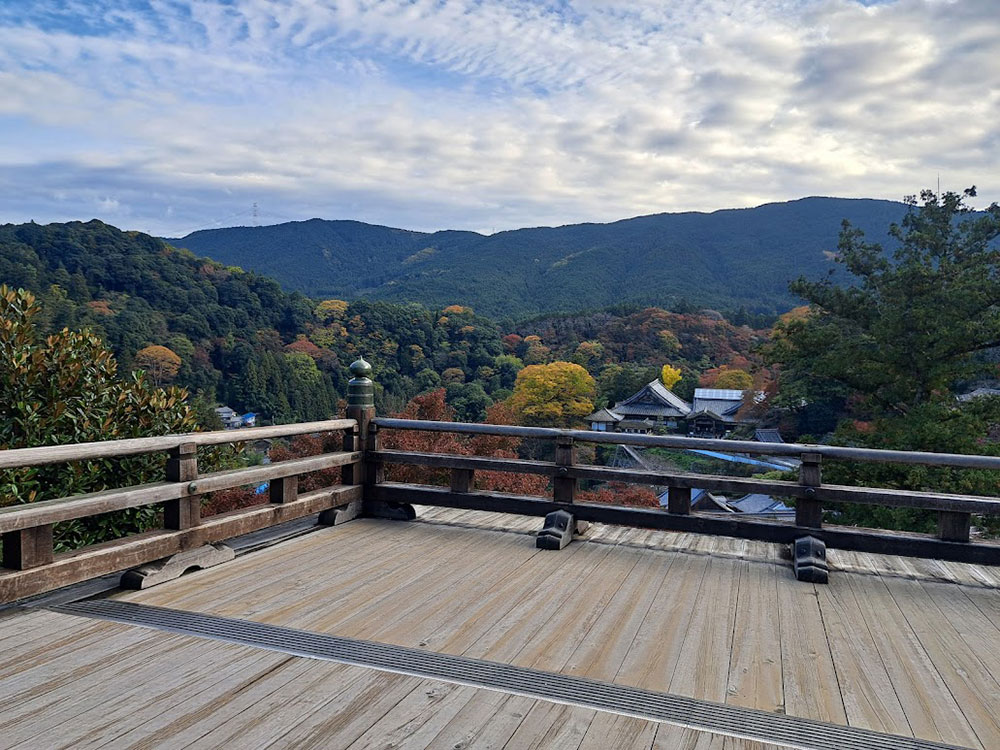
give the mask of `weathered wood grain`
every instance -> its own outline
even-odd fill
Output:
[[[200,525],[184,530],[164,530],[150,532],[56,556],[51,564],[24,570],[0,571],[0,602],[9,602],[109,573],[133,567],[215,541],[220,541],[315,513],[338,504],[344,504],[360,498],[361,488],[340,486],[315,491],[299,497],[296,501],[279,505],[257,506],[205,519]]]
[[[321,421],[198,433],[190,433],[142,438],[0,450],[0,469],[51,464],[71,461],[92,460],[167,451],[189,443],[205,446],[245,442],[314,433],[329,432],[350,429],[357,425],[354,419],[334,419]]]
[[[361,453],[341,453],[337,452],[278,462],[259,466],[204,474],[193,483],[162,482],[68,497],[0,508],[0,532],[8,532],[166,501],[244,485],[258,484],[262,482],[345,465],[360,460]]]

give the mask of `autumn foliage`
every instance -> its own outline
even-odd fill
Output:
[[[151,378],[155,384],[159,385],[170,382],[175,378],[180,369],[181,359],[177,354],[167,347],[159,345],[152,345],[139,350],[136,354],[134,360],[134,366],[145,371]]]
[[[500,458],[517,458],[520,439],[490,435],[477,435],[466,438],[449,433],[402,430],[387,430],[381,435],[384,448],[412,451],[467,455],[488,456]],[[474,474],[474,486],[478,489],[519,494],[538,495],[545,493],[548,480],[543,476],[484,471]],[[445,389],[438,389],[412,398],[403,411],[393,416],[398,418],[436,421],[454,421],[454,412],[445,402]],[[391,464],[386,467],[386,476],[389,481],[423,484],[448,485],[450,478],[450,469]],[[493,424],[515,424],[515,415],[506,403],[493,404],[487,411],[487,422]]]
[[[744,390],[750,389],[755,381],[747,371],[725,365],[705,371],[699,379],[699,385],[704,388],[716,388],[721,389]]]
[[[680,368],[675,368],[668,364],[664,364],[661,370],[661,380],[663,384],[667,389],[671,389],[675,385],[682,379],[682,372]]]
[[[342,450],[342,433],[326,433],[319,435],[302,435],[294,437],[288,444],[280,443],[271,448],[268,455],[272,463]],[[205,517],[270,502],[268,492],[258,493],[254,487],[238,487],[213,492],[203,503],[201,515]],[[341,469],[337,467],[299,475],[298,490],[302,493],[341,484]]]
[[[596,502],[619,505],[656,508],[660,507],[659,497],[649,487],[613,482],[594,490],[578,492],[576,496],[577,501],[584,502]]]
[[[552,426],[571,426],[593,411],[593,400],[596,394],[596,385],[592,376],[580,365],[569,362],[556,362],[546,365],[529,365],[518,373],[513,394],[509,400],[509,408],[522,424]]]

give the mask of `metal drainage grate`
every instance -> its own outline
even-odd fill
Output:
[[[763,711],[742,708],[600,681],[404,647],[310,632],[255,622],[112,600],[91,600],[52,606],[53,611],[141,626],[257,647],[279,652],[488,689],[645,719],[665,722],[704,731],[807,750],[937,750],[958,747]]]

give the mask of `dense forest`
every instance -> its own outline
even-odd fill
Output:
[[[720,309],[729,316],[744,307],[754,313],[779,314],[798,304],[787,283],[801,273],[813,277],[836,268],[830,251],[836,247],[838,227],[845,217],[874,238],[893,243],[884,233],[891,222],[900,221],[907,207],[891,201],[808,198],[744,209],[642,216],[607,224],[586,224],[512,230],[486,236],[470,232],[443,231],[429,234],[347,221],[310,220],[263,227],[239,227],[199,231],[168,242],[216,260],[268,275],[288,288],[318,297],[359,298],[420,302],[430,307],[443,307],[456,302],[473,306],[480,314],[516,319],[539,314],[605,308],[621,304],[676,308],[685,304]]]
[[[715,311],[670,312],[656,308],[633,308],[502,325],[456,303],[438,309],[379,301],[313,300],[297,292],[285,293],[274,280],[203,258],[152,237],[93,221],[42,226],[33,224],[0,226],[0,282],[34,291],[42,305],[38,326],[45,331],[88,328],[100,335],[119,360],[122,371],[141,366],[158,382],[184,386],[192,393],[202,419],[210,421],[211,407],[220,402],[279,422],[323,418],[337,412],[346,387],[347,365],[362,354],[373,363],[381,411],[399,411],[415,395],[442,386],[458,419],[483,419],[487,408],[510,395],[522,367],[564,360],[579,363],[596,379],[600,401],[625,397],[658,374],[663,364],[670,363],[684,371],[681,389],[691,389],[702,372],[722,366],[749,367],[760,332],[728,323]]]

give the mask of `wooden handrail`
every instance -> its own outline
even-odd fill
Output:
[[[952,546],[947,548],[948,559],[983,559],[981,550],[960,551],[962,543],[969,546],[971,514],[1000,515],[1000,498],[887,488],[822,484],[822,459],[846,460],[973,469],[1000,470],[1000,457],[798,444],[778,444],[665,435],[648,435],[505,425],[474,424],[375,417],[371,423],[379,428],[552,440],[556,443],[556,461],[548,462],[401,451],[368,450],[367,456],[376,464],[395,463],[425,465],[453,469],[452,488],[460,488],[448,501],[458,507],[474,508],[483,495],[471,491],[470,480],[476,470],[537,474],[551,477],[557,506],[574,507],[575,482],[581,479],[665,486],[669,489],[668,515],[691,516],[690,490],[696,488],[709,491],[759,493],[795,498],[795,528],[802,534],[817,534],[823,527],[823,503],[854,503],[907,507],[938,512],[938,540]],[[577,465],[572,456],[572,445],[580,442],[705,450],[798,457],[798,482]],[[717,530],[738,528],[738,514],[733,514],[733,523],[701,525],[707,533],[723,533]],[[906,549],[907,535],[899,535],[891,549]],[[945,550],[940,546],[929,546],[914,541],[912,550]],[[986,558],[1000,562],[996,545],[990,545]],[[831,538],[844,540],[843,534]],[[522,507],[544,507],[531,504]]]
[[[905,490],[832,485],[806,486],[794,482],[659,471],[638,470],[576,464],[566,468],[565,476],[576,479],[619,482],[630,484],[649,484],[670,487],[705,489],[709,491],[759,493],[832,502],[884,505],[981,514],[1000,514],[1000,497],[973,496]],[[554,477],[559,476],[561,467],[552,462],[393,450],[380,450],[370,454],[370,458],[387,463],[482,471],[533,474]]]
[[[5,533],[142,506],[209,492],[262,482],[355,463],[361,460],[361,452],[335,452],[252,467],[218,472],[202,475],[190,483],[172,482],[161,482],[0,508],[0,533]]]
[[[91,577],[128,568],[197,546],[362,500],[363,487],[342,476],[343,483],[298,496],[298,476],[337,467],[361,467],[365,454],[355,446],[359,421],[353,417],[287,425],[0,451],[0,469],[166,452],[166,481],[0,508],[0,532],[3,542],[3,567],[0,571],[0,603],[57,588]],[[332,431],[344,431],[344,450],[261,465],[198,475],[197,447]],[[158,503],[164,503],[164,529],[128,537],[59,555],[53,553],[53,528],[58,523]],[[200,518],[201,497],[208,492],[270,481],[266,505],[253,506],[208,519]]]
[[[193,444],[199,447],[336,431],[352,429],[358,422],[353,419],[336,419],[312,422],[196,433],[191,433],[139,438],[0,450],[0,469],[20,468],[72,461],[113,458],[159,452],[176,448],[184,444]]]
[[[827,459],[922,465],[975,469],[1000,470],[1000,457],[976,455],[876,449],[791,443],[764,443],[752,441],[713,439],[666,435],[650,435],[503,425],[478,424],[386,418],[375,418],[372,422],[381,428],[543,439],[553,440],[562,437],[569,437],[580,442],[721,451],[747,454],[799,457],[804,453],[815,453]]]
[[[821,536],[830,546],[1000,564],[1000,544],[969,544],[970,514],[1000,514],[1000,498],[824,484],[820,472],[822,459],[849,460],[1000,470],[1000,457],[694,438],[501,425],[375,418],[370,364],[360,360],[351,365],[346,418],[266,427],[7,450],[0,450],[0,469],[167,452],[166,481],[22,505],[0,508],[4,569],[0,570],[0,603],[153,560],[195,546],[353,503],[349,517],[412,502],[463,508],[543,515],[555,509],[571,509],[578,519],[787,542],[804,533]],[[576,464],[575,447],[579,442],[709,450],[801,458],[797,482],[593,466]],[[381,428],[554,440],[555,460],[543,461],[380,449]],[[264,465],[199,475],[197,447],[343,430],[343,450]],[[162,502],[165,528],[55,556],[52,530],[57,523]],[[833,502],[877,504],[936,510],[939,515],[939,538],[868,530],[848,530],[822,526],[822,505]],[[755,492],[796,498],[796,522],[773,523],[739,519],[739,514],[711,515],[691,513],[690,489],[729,492]],[[666,486],[672,494],[667,511],[578,502],[575,487],[580,479]],[[500,471],[552,477],[552,498],[516,496],[474,490],[476,471]],[[267,503],[205,519],[200,518],[201,497],[207,492],[270,481]],[[383,465],[392,463],[431,466],[452,470],[449,488],[385,483]],[[298,475],[344,466],[339,485],[298,495]]]

